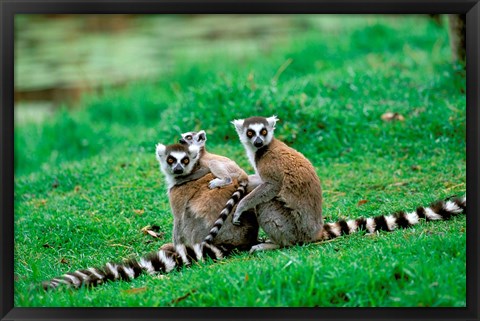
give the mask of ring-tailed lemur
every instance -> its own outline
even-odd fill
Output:
[[[205,131],[203,130],[197,132],[187,132],[181,134],[182,138],[178,141],[182,144],[199,146],[201,155],[200,161],[200,165],[209,169],[216,178],[209,183],[209,187],[212,188],[222,187],[231,184],[232,179],[237,179],[240,184],[246,187],[248,183],[248,175],[232,160],[226,157],[207,152],[205,145],[207,138]]]
[[[345,234],[352,233],[362,228],[366,228],[370,232],[381,230],[392,230],[398,227],[406,227],[418,223],[418,218],[424,218],[428,220],[443,219],[464,212],[466,205],[466,198],[445,202],[441,201],[426,208],[420,208],[414,213],[406,214],[402,212],[393,215],[323,224],[322,213],[322,192],[320,182],[313,166],[302,154],[273,137],[275,126],[277,120],[276,115],[268,118],[256,117],[232,121],[235,127],[240,139],[246,150],[247,155],[256,172],[260,176],[262,183],[240,201],[233,217],[233,224],[240,224],[239,219],[244,211],[255,208],[259,224],[273,242],[255,245],[251,251],[272,249],[302,243],[319,241]]]
[[[247,212],[242,220],[242,226],[234,226],[230,220],[226,221],[213,242],[203,242],[211,227],[218,220],[218,213],[224,213],[225,208],[229,212],[238,199],[234,195],[240,186],[236,180],[231,184],[220,189],[210,189],[207,184],[214,178],[212,174],[202,168],[199,163],[200,154],[198,146],[186,146],[178,144],[166,146],[159,143],[156,148],[156,156],[168,184],[169,200],[174,218],[173,237],[173,243],[163,245],[159,251],[148,254],[137,260],[133,259],[120,263],[108,263],[100,268],[88,268],[65,274],[42,283],[43,289],[52,289],[64,284],[77,288],[83,285],[94,286],[110,281],[119,280],[130,280],[137,277],[143,273],[167,273],[175,269],[187,266],[196,261],[200,261],[207,257],[217,260],[226,256],[234,250],[247,250],[257,243],[258,225],[254,211]]]
[[[210,188],[222,187],[231,184],[232,179],[238,179],[239,187],[220,214],[218,218],[215,222],[208,235],[205,237],[204,242],[211,243],[218,233],[235,204],[244,196],[247,191],[247,186],[252,189],[259,184],[253,175],[249,177],[244,170],[239,167],[234,161],[226,157],[207,152],[205,145],[207,138],[205,130],[197,132],[187,132],[181,134],[182,138],[178,141],[182,144],[186,145],[199,146],[201,155],[199,161],[201,167],[208,168],[215,177],[209,184]]]

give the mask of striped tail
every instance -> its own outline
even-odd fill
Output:
[[[219,216],[219,218],[215,221],[214,225],[207,236],[204,239],[203,244],[212,244],[213,240],[218,234],[221,228],[224,224],[226,219],[231,212],[235,205],[242,199],[245,194],[247,189],[248,181],[240,183],[236,191],[232,194],[231,198],[227,201],[226,205],[222,210]]]
[[[84,286],[91,287],[99,285],[109,281],[113,281],[122,280],[129,281],[137,277],[143,273],[152,274],[166,274],[175,269],[179,269],[184,266],[188,266],[197,261],[203,261],[204,258],[210,258],[215,261],[223,258],[229,254],[228,250],[208,244],[197,244],[193,246],[167,244],[163,246],[159,251],[150,253],[146,255],[138,260],[132,259],[119,263],[107,263],[103,268],[89,268],[67,273],[61,276],[41,283],[44,290],[54,289],[63,284],[71,287],[78,288]]]
[[[427,221],[447,220],[454,216],[466,213],[466,196],[464,197],[458,197],[446,200],[440,200],[433,203],[428,207],[419,207],[414,211],[409,213],[401,211],[388,216],[382,215],[371,218],[359,218],[346,221],[342,220],[332,223],[325,223],[317,241],[323,241],[333,239],[342,235],[352,234],[361,230],[365,230],[369,233],[373,233],[379,231],[392,231],[401,228],[407,228],[419,223],[421,218]]]

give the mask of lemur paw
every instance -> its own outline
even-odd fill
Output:
[[[240,217],[242,213],[237,211],[238,212],[235,212],[232,218],[232,224],[236,225],[240,225]]]

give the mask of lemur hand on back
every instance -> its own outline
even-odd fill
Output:
[[[102,267],[82,269],[42,282],[43,289],[53,289],[63,284],[77,288],[83,286],[95,286],[109,281],[124,280],[130,280],[142,274],[166,273],[209,257],[216,261],[230,254],[232,250],[247,250],[257,243],[258,231],[258,225],[254,211],[245,212],[242,218],[242,226],[234,226],[228,219],[222,229],[217,228],[214,234],[215,239],[204,240],[206,235],[211,236],[211,226],[218,226],[219,216],[225,218],[245,192],[245,187],[239,185],[236,179],[231,184],[220,189],[208,189],[208,184],[214,177],[209,171],[205,171],[200,164],[201,155],[198,146],[186,146],[178,144],[168,145],[158,144],[156,148],[156,156],[168,185],[169,200],[174,218],[173,231],[173,243],[163,245],[159,251],[145,255],[138,260],[132,259],[119,263],[108,263]]]
[[[248,182],[248,176],[234,161],[226,157],[207,152],[205,145],[207,139],[205,131],[203,130],[197,132],[188,132],[181,134],[182,138],[179,142],[185,145],[199,146],[201,155],[200,162],[201,166],[208,168],[216,178],[209,182],[209,187],[212,188],[223,187],[232,183],[232,179],[237,179],[241,185],[246,186]]]

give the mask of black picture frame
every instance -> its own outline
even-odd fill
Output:
[[[480,29],[480,5],[478,1],[464,0],[367,0],[315,0],[309,1],[279,0],[275,1],[267,0],[248,1],[232,0],[125,1],[47,1],[31,1],[2,0],[0,5],[1,11],[1,82],[0,95],[2,99],[1,118],[1,183],[0,187],[1,203],[1,246],[0,320],[94,320],[98,319],[139,320],[161,319],[184,320],[196,319],[201,320],[229,319],[274,320],[323,319],[327,320],[350,319],[400,320],[407,319],[465,320],[479,320],[478,252],[479,246],[478,229],[479,189],[479,161],[480,133],[479,121]],[[15,308],[13,297],[14,276],[13,253],[14,246],[13,201],[14,190],[13,105],[14,47],[14,15],[30,13],[160,13],[164,14],[171,13],[295,13],[394,14],[429,14],[451,13],[466,14],[467,122],[467,190],[469,195],[467,219],[467,308],[361,308],[357,309],[323,308],[114,308]]]

